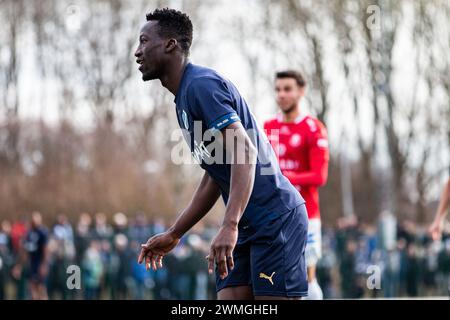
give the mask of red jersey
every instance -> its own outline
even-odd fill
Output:
[[[27,233],[27,227],[25,223],[23,222],[16,222],[12,225],[11,234],[11,240],[13,249],[16,254],[20,251],[22,241],[25,237]]]
[[[305,116],[299,117],[296,121],[287,123],[282,121],[281,116],[265,122],[264,129],[271,143],[278,158],[280,167],[282,172],[297,189],[305,200],[309,219],[320,219],[319,200],[318,188],[326,183],[328,172],[329,155],[327,134],[325,126],[318,120],[309,116]]]

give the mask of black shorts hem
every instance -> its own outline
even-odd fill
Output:
[[[231,282],[233,283],[228,283],[223,286],[219,288],[216,287],[216,293],[223,289],[227,288],[228,287],[245,286],[250,286],[251,288],[251,285],[246,282],[247,283],[241,282]]]
[[[269,296],[296,297],[304,297],[308,295],[308,291],[296,291],[292,292],[274,291],[252,291],[254,296]],[[219,289],[220,288],[216,288],[216,292],[218,292],[223,289],[230,287],[243,286],[252,286],[247,283],[237,282],[235,283],[229,283]]]
[[[253,292],[254,296],[274,296],[293,297],[303,297],[307,296],[308,292],[307,291],[299,292],[291,292],[273,291],[255,291],[257,292]]]

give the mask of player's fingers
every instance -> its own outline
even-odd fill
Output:
[[[155,268],[153,266],[153,261],[154,261],[156,257],[156,253],[151,250],[150,250],[148,254],[149,259],[148,263],[148,267],[149,271],[151,269],[155,270]]]
[[[207,256],[208,262],[208,270],[209,274],[212,274],[214,270],[214,250],[211,248],[209,255]]]
[[[218,255],[216,255],[216,261],[218,265],[219,274],[222,280],[223,279],[227,276],[227,268],[226,249],[224,248],[222,248],[218,250]]]
[[[154,262],[155,260],[155,270],[159,269],[160,267],[160,259],[162,258],[161,255],[157,254],[155,256]]]
[[[159,268],[162,268],[163,267],[162,262],[163,257],[161,254],[159,257],[158,255],[157,264]]]
[[[233,270],[234,268],[234,261],[232,251],[231,249],[228,249],[226,252],[227,263],[229,270]]]
[[[151,267],[150,267],[152,259],[153,252],[152,254],[152,252],[148,252],[150,253],[146,256],[145,257],[145,270],[149,271]]]
[[[152,269],[156,271],[157,269],[156,261],[158,256],[155,254],[154,254],[151,259],[151,261]]]
[[[434,229],[432,232],[432,237],[434,241],[436,241],[440,239],[440,234],[439,230]]]
[[[428,230],[429,233],[434,241],[438,240],[439,236],[439,229],[434,223]]]
[[[141,248],[140,253],[138,257],[138,264],[141,264],[143,260],[145,255],[144,250],[145,249]]]
[[[138,263],[141,264],[145,257],[148,250],[147,248],[141,246],[141,249],[140,254],[138,258]]]

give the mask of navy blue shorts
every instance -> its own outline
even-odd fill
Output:
[[[235,265],[233,270],[228,270],[228,276],[221,281],[216,265],[216,285],[217,291],[227,287],[247,285],[252,287],[254,296],[273,296],[296,297],[307,296],[308,287],[305,257],[305,249],[307,238],[308,219],[305,205],[303,204],[271,221],[265,225],[256,229],[250,225],[240,223],[237,244],[233,252],[233,257]]]

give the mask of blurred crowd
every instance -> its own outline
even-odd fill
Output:
[[[323,242],[323,256],[318,265],[318,279],[324,293],[324,298],[387,298],[410,297],[444,297],[450,294],[450,231],[445,229],[440,241],[432,241],[425,228],[406,220],[399,223],[390,212],[382,212],[376,226],[359,223],[355,216],[338,219],[337,228],[326,228],[322,230]]]
[[[163,260],[165,268],[157,271],[146,271],[144,266],[136,263],[141,244],[146,242],[150,236],[165,231],[166,226],[161,218],[150,222],[143,212],[139,212],[130,220],[124,213],[118,213],[113,216],[112,223],[108,223],[107,215],[99,212],[93,216],[87,213],[81,213],[76,224],[72,225],[64,215],[59,215],[52,227],[43,226],[41,214],[35,211],[28,219],[12,222],[5,220],[1,222],[0,235],[0,299],[191,299],[215,299],[214,280],[207,272],[206,256],[209,249],[208,245],[215,233],[215,228],[206,226],[197,232],[191,232],[183,238],[175,250]],[[73,273],[72,265],[79,266],[81,289],[73,288],[75,280],[68,286],[68,279]]]
[[[150,236],[164,231],[167,227],[162,219],[149,220],[143,212],[138,212],[132,217],[117,212],[109,222],[104,213],[92,215],[85,213],[80,214],[76,223],[71,224],[65,215],[59,215],[51,227],[44,225],[41,214],[35,211],[26,219],[0,221],[0,299],[216,299],[214,277],[208,275],[206,259],[210,243],[217,229],[211,225],[205,225],[189,232],[171,254],[164,258],[164,268],[157,271],[146,271],[144,265],[137,264],[136,259],[141,246]],[[324,293],[324,298],[362,298],[385,297],[448,296],[450,284],[450,234],[445,232],[441,241],[433,241],[414,223],[407,221],[398,223],[392,215],[386,212],[381,214],[378,225],[360,224],[354,216],[339,219],[335,228],[323,228],[323,256],[318,265],[318,279]],[[80,289],[72,289],[68,286],[69,268],[73,264],[80,268]],[[372,277],[375,288],[369,289],[367,282],[371,275],[377,276],[379,271],[379,283]]]

